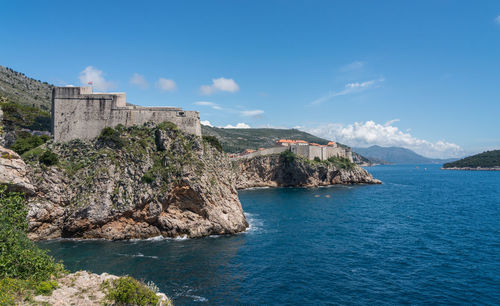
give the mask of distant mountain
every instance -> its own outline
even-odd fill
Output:
[[[500,167],[500,150],[495,150],[491,151],[487,151],[482,153],[467,157],[463,159],[456,161],[444,164],[442,168],[478,168],[476,167],[485,168],[489,168]]]
[[[5,97],[8,101],[26,106],[35,107],[45,111],[50,111],[51,107],[51,97],[53,85],[28,77],[22,73],[18,72],[6,67],[0,65],[0,97]]]
[[[383,147],[375,145],[367,148],[353,148],[354,151],[360,154],[373,161],[379,161],[380,163],[384,163],[384,161],[388,163],[399,164],[439,164],[449,162],[457,159],[434,159],[425,157],[414,152],[408,149],[400,147]]]
[[[202,135],[213,136],[218,138],[225,152],[232,153],[237,153],[247,149],[257,149],[261,147],[271,147],[275,145],[275,141],[281,139],[299,139],[325,145],[330,141],[296,129],[284,129],[262,128],[238,129],[230,129],[213,127],[202,125]],[[358,163],[372,163],[368,159],[354,152],[353,153],[353,159]],[[347,148],[349,148],[341,143],[337,145]]]

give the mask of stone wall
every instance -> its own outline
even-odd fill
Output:
[[[54,87],[52,97],[52,129],[55,141],[68,141],[74,139],[91,139],[97,137],[104,127],[114,127],[120,124],[126,126],[141,125],[147,122],[160,123],[166,121],[173,122],[184,132],[201,136],[201,129],[199,111],[185,111],[179,108],[169,107],[149,107],[127,106],[125,93],[92,93],[92,87]]]

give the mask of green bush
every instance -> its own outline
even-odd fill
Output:
[[[159,298],[155,293],[144,284],[143,284],[129,276],[125,276],[111,281],[106,281],[103,285],[104,289],[107,290],[106,299],[108,301],[114,305],[157,305]]]
[[[281,152],[280,156],[283,161],[285,165],[289,165],[296,161],[297,156],[294,153],[289,150],[288,150]]]
[[[16,130],[23,128],[27,128],[33,130],[51,131],[51,124],[50,113],[41,110],[35,107],[23,105],[12,102],[0,102],[0,106],[4,113],[4,120],[5,124],[12,127]]]
[[[41,145],[51,138],[45,135],[39,136],[29,134],[31,133],[25,132],[21,132],[17,134],[17,138],[15,142],[11,147],[11,149],[21,155],[26,152],[31,150]]]
[[[56,165],[58,162],[58,155],[53,152],[50,150],[46,150],[39,158],[39,162],[48,166]]]
[[[27,218],[27,211],[22,194],[7,192],[5,186],[0,186],[0,278],[14,278],[28,280],[41,281],[49,279],[52,275],[56,275],[63,271],[63,266],[55,261],[45,251],[38,248],[27,236],[27,231],[28,225]]]
[[[343,157],[331,157],[326,160],[331,163],[335,166],[339,168],[350,170],[354,169],[356,165],[347,158]]]
[[[317,162],[321,162],[321,159],[320,158],[316,156],[315,158],[314,156],[314,161]]]
[[[55,281],[52,280],[48,281],[42,281],[35,285],[35,293],[38,295],[50,295],[54,289],[55,290],[58,286],[58,283]]]
[[[223,150],[222,146],[218,139],[214,136],[203,136],[202,139],[209,144],[215,148],[220,152],[224,151]]]
[[[146,173],[142,176],[141,181],[148,184],[150,184],[155,180],[154,176],[150,173],[148,172]]]
[[[172,122],[166,121],[163,122],[157,125],[158,128],[164,130],[178,130],[178,128],[176,124]]]
[[[107,146],[114,148],[120,149],[125,145],[125,141],[120,137],[120,132],[115,129],[111,127],[105,127],[101,132],[100,136],[98,137],[98,141]]]

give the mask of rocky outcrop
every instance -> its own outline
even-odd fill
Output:
[[[111,302],[106,301],[106,292],[103,285],[106,281],[111,281],[119,278],[117,276],[105,273],[100,274],[96,274],[85,271],[79,271],[74,273],[69,274],[57,279],[58,287],[49,295],[37,295],[32,298],[36,304],[45,305],[106,305]],[[172,305],[171,301],[164,293],[156,293],[159,299],[158,305],[161,306]]]
[[[325,186],[335,184],[381,184],[379,180],[375,179],[364,169],[354,164],[338,165],[328,162],[317,162],[311,161],[295,156],[288,156],[288,159],[282,154],[272,154],[274,155],[259,156],[248,159],[241,159],[233,162],[238,174],[237,175],[236,185],[238,189],[258,187],[310,187]]]
[[[29,200],[29,237],[34,240],[64,237],[71,238],[94,238],[117,239],[147,238],[156,236],[173,237],[199,237],[217,234],[232,234],[246,230],[248,226],[240,204],[235,186],[233,170],[227,157],[196,136],[183,133],[170,124],[157,127],[138,127],[105,129],[99,138],[92,141],[75,140],[68,143],[48,143],[28,153],[29,175],[36,188],[36,195]],[[47,149],[58,156],[58,164],[50,166],[39,163],[40,157]]]
[[[21,159],[19,155],[13,151],[0,146],[0,185],[6,185],[8,191],[22,192],[30,195],[34,194],[35,188],[30,182],[26,174],[27,174],[26,166],[25,162]]]

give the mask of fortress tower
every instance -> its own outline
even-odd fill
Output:
[[[184,132],[201,136],[201,129],[199,111],[185,111],[179,108],[171,107],[153,107],[127,106],[125,93],[93,93],[91,87],[54,87],[52,95],[52,129],[54,137],[54,141],[61,142],[69,141],[73,139],[91,139],[97,137],[105,127],[114,127],[120,124],[126,126],[141,125],[147,122],[160,123],[166,121],[173,122]]]

